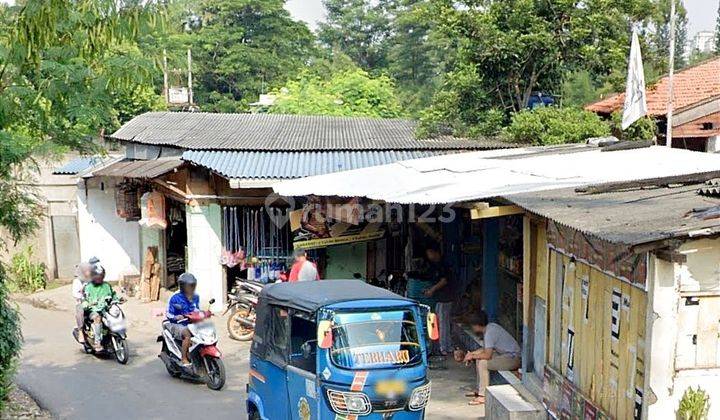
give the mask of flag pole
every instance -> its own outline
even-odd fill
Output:
[[[670,17],[669,40],[669,68],[668,91],[667,113],[666,146],[672,147],[672,133],[674,98],[674,72],[675,50],[676,4],[676,0],[670,0]]]

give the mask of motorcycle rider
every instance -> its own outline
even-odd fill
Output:
[[[85,286],[90,282],[92,269],[94,263],[90,261],[86,262],[83,262],[78,265],[77,274],[72,283],[72,295],[76,303],[75,310],[75,315],[78,332],[78,341],[82,344],[85,340],[83,329],[84,324],[85,310],[83,306],[84,292]]]
[[[170,332],[175,340],[182,340],[182,366],[186,368],[193,366],[189,359],[189,350],[191,343],[191,334],[187,326],[188,322],[186,315],[195,312],[199,310],[199,295],[195,294],[197,280],[193,274],[185,272],[178,277],[179,290],[173,295],[169,301],[167,313],[167,318],[169,322],[166,327]]]
[[[92,326],[94,337],[94,342],[93,347],[95,351],[100,351],[103,349],[101,344],[102,340],[102,315],[104,311],[108,309],[110,303],[116,299],[116,294],[110,285],[104,281],[105,277],[105,269],[99,264],[94,264],[90,272],[92,281],[85,286],[84,293],[83,307],[89,318],[92,322]]]

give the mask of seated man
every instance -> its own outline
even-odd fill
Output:
[[[167,316],[169,323],[166,327],[175,339],[182,341],[182,363],[183,367],[190,367],[192,364],[189,359],[189,350],[191,343],[191,334],[187,326],[188,322],[185,316],[199,310],[199,297],[195,292],[197,281],[194,275],[190,273],[184,273],[179,276],[178,280],[179,290],[171,298],[168,305]]]
[[[477,315],[471,316],[470,325],[474,333],[484,335],[484,347],[474,351],[467,352],[460,350],[456,350],[454,356],[456,361],[463,362],[467,365],[474,361],[477,374],[477,391],[466,395],[474,398],[468,405],[480,405],[485,403],[485,392],[489,382],[489,371],[517,370],[521,364],[520,356],[521,352],[520,346],[514,338],[498,324],[488,322],[488,316],[484,311],[480,311]]]
[[[104,281],[105,275],[105,269],[99,264],[95,264],[90,271],[91,282],[85,286],[84,293],[83,307],[92,322],[92,326],[94,338],[93,347],[95,351],[100,351],[103,349],[101,344],[102,340],[102,315],[112,301],[116,299],[116,294],[110,285]]]

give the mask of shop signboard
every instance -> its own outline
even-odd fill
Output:
[[[386,229],[383,212],[376,207],[363,205],[359,199],[336,199],[311,197],[302,209],[290,212],[290,224],[293,235],[293,245],[295,249],[314,249],[349,243],[375,240],[384,237]]]

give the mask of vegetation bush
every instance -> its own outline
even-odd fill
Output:
[[[650,117],[645,117],[640,119],[634,123],[624,131],[621,129],[622,117],[622,112],[615,112],[612,116],[612,132],[614,136],[622,140],[653,140],[657,134],[657,126],[654,120]]]
[[[531,110],[526,110],[512,114],[510,125],[504,131],[505,136],[511,141],[519,143],[537,145],[546,145],[582,142],[591,137],[598,137],[609,136],[611,132],[609,125],[596,114],[577,108],[542,107]]]
[[[12,385],[12,380],[16,367],[17,357],[20,351],[22,340],[19,314],[16,307],[9,301],[9,292],[5,284],[6,278],[4,267],[0,264],[0,413],[3,410],[5,401]]]
[[[32,247],[28,247],[12,256],[8,274],[9,279],[8,286],[11,292],[34,292],[45,288],[47,283],[46,274],[46,267],[44,263],[39,263],[34,261],[34,253]]]
[[[704,420],[708,418],[709,407],[710,407],[709,397],[705,391],[699,387],[695,389],[691,387],[685,391],[680,402],[677,414],[678,419],[683,420]]]

